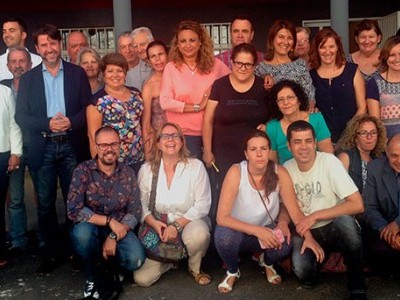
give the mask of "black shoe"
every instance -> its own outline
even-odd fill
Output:
[[[51,273],[61,265],[61,261],[59,259],[55,258],[45,258],[39,268],[38,268],[36,272],[41,275],[51,274],[49,273]]]
[[[83,268],[83,264],[82,259],[75,254],[73,255],[71,255],[70,258],[69,257],[71,267],[74,273],[80,272]]]

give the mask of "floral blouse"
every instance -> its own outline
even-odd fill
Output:
[[[102,89],[101,97],[97,97],[96,106],[98,110],[103,116],[103,124],[115,128],[119,133],[121,142],[120,155],[119,161],[124,162],[130,165],[140,161],[144,160],[143,142],[142,138],[141,117],[143,110],[143,101],[138,91],[131,90],[131,98],[126,102],[115,98],[108,94]]]
[[[311,77],[308,71],[308,68],[305,60],[300,58],[292,62],[278,65],[274,65],[270,64],[265,61],[261,62],[255,69],[255,74],[263,78],[267,75],[271,75],[277,83],[283,80],[293,80],[303,88],[307,96],[309,101],[315,100],[315,89],[313,85]]]

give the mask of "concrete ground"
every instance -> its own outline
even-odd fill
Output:
[[[124,292],[119,299],[142,299],[151,300],[160,299],[164,300],[173,299],[267,299],[348,299],[345,274],[321,273],[321,282],[314,290],[307,290],[301,287],[293,274],[284,276],[282,285],[275,286],[267,283],[262,269],[246,255],[242,255],[240,267],[242,276],[237,282],[232,293],[225,295],[218,294],[217,285],[223,278],[225,272],[221,267],[221,263],[215,251],[209,251],[203,261],[203,270],[212,275],[212,284],[202,287],[196,284],[187,273],[187,263],[183,260],[178,270],[172,270],[162,276],[160,280],[151,287],[147,288],[136,287],[130,278],[124,282]],[[34,247],[10,259],[8,267],[0,270],[0,299],[19,299],[23,300],[38,299],[80,299],[83,295],[84,276],[82,272],[73,272],[69,264],[65,263],[48,276],[40,276],[35,273],[40,264],[42,259]],[[400,280],[386,279],[374,276],[367,276],[366,280],[368,288],[367,294],[369,299],[377,299],[400,300]],[[28,209],[29,227],[30,231],[36,227],[36,212],[31,190],[31,184],[28,180],[26,187],[26,202]],[[59,217],[63,220],[63,205],[60,199],[58,205]]]

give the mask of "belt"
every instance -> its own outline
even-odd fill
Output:
[[[50,141],[54,143],[67,143],[68,141],[68,136],[66,135],[59,135],[57,136],[46,136],[46,140]]]

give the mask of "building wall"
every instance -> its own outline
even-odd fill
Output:
[[[203,23],[228,22],[235,16],[239,14],[247,14],[252,16],[256,30],[254,42],[259,51],[264,51],[269,27],[275,19],[287,19],[292,21],[297,25],[301,25],[301,20],[312,19],[330,19],[330,2],[326,0],[310,0],[305,4],[296,2],[283,4],[236,5],[183,7],[155,7],[135,8],[134,1],[132,7],[133,27],[146,26],[152,29],[155,37],[169,43],[173,34],[174,29],[179,21],[183,19],[194,19]],[[95,8],[90,10],[71,10],[50,12],[46,11],[42,13],[17,11],[0,12],[0,20],[7,16],[16,15],[21,17],[27,22],[30,34],[39,23],[52,23],[61,28],[70,27],[94,27],[113,26],[113,9]],[[369,0],[349,0],[349,13],[351,18],[366,17],[377,17],[384,16],[400,9],[400,1],[382,0],[378,2]],[[33,43],[29,38],[28,49],[34,50]],[[4,52],[5,45],[1,42],[0,51]]]

